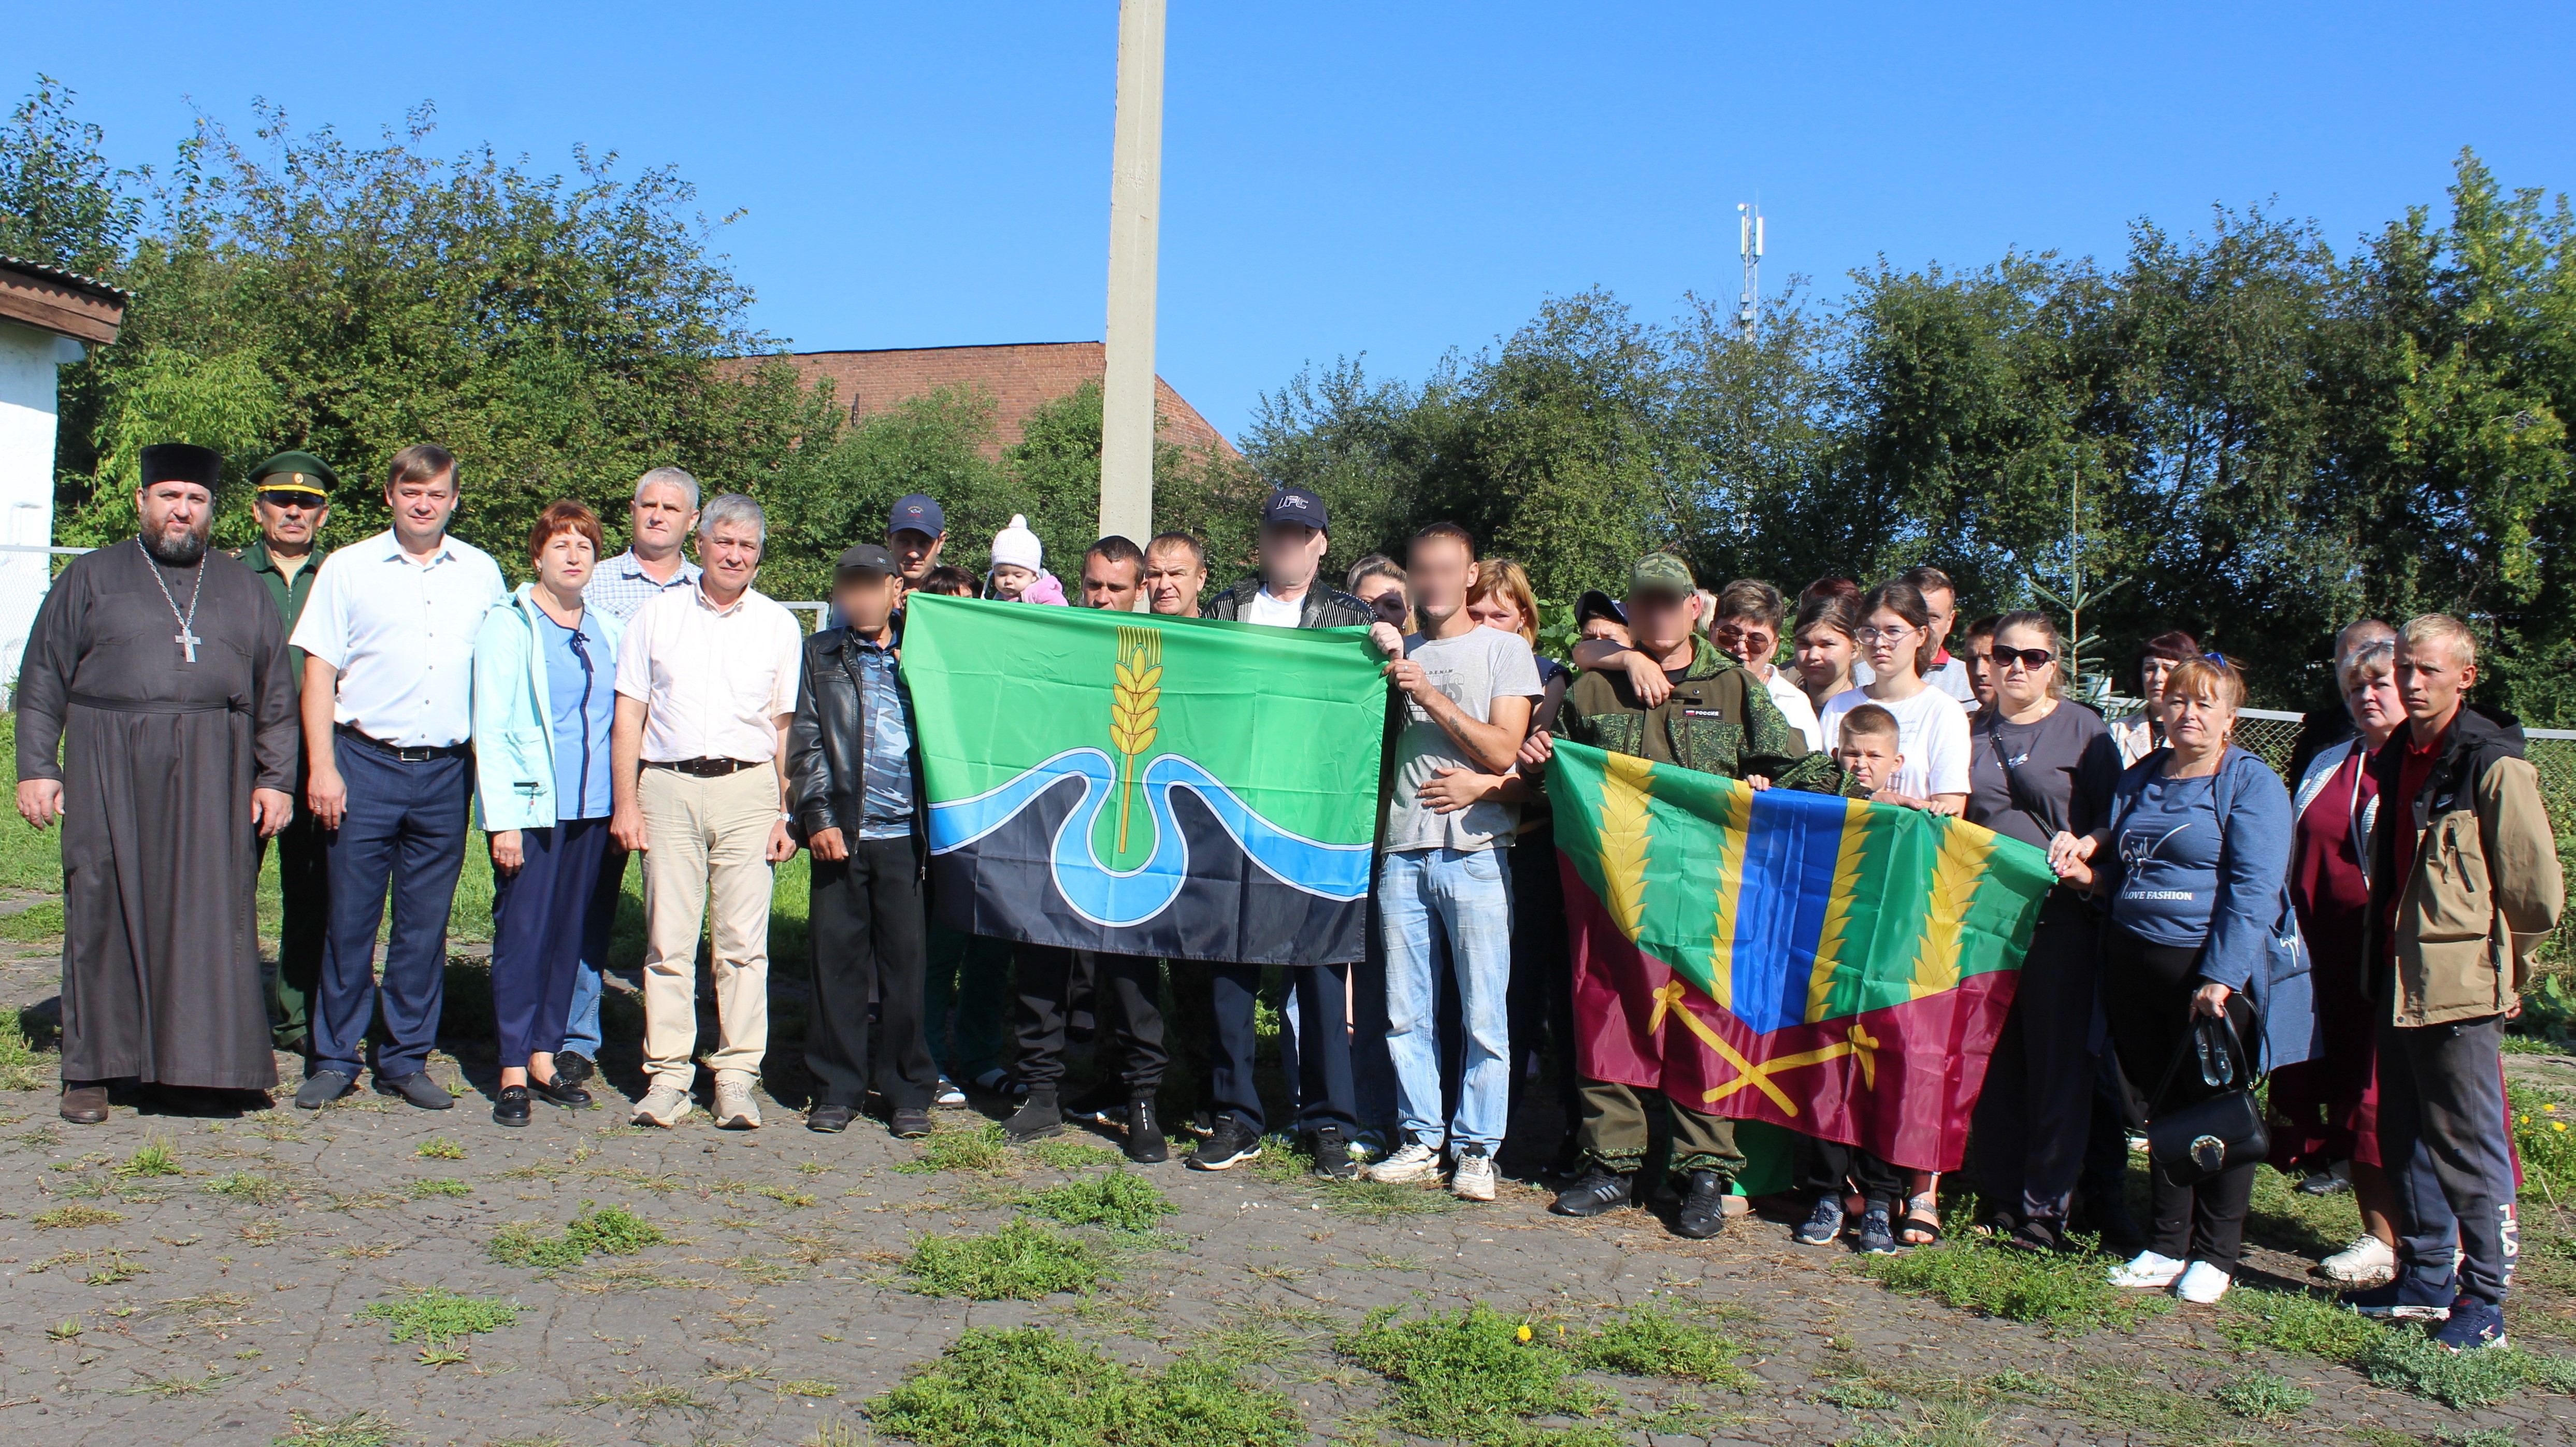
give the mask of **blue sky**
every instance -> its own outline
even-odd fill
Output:
[[[1758,198],[1771,218],[1767,284],[1803,272],[1831,295],[1853,267],[1981,264],[2011,247],[2115,257],[2134,217],[2192,230],[2215,201],[2315,218],[2339,246],[2419,203],[2438,203],[2457,149],[2473,145],[2508,185],[2576,188],[2576,5],[2110,5],[1367,4],[1173,0],[1169,37],[1159,371],[1230,434],[1301,365],[1364,353],[1374,373],[1416,377],[1447,349],[1486,346],[1551,295],[1603,284],[1652,317],[1671,313],[1684,293],[1735,294],[1734,203]],[[719,239],[759,298],[754,321],[803,350],[1093,338],[1102,331],[1115,0],[916,4],[521,4],[180,6],[94,2],[19,8],[11,21],[11,95],[43,70],[73,86],[120,160],[164,162],[195,107],[248,131],[254,95],[363,137],[425,97],[437,103],[446,148],[484,142],[560,167],[576,141],[683,172],[711,215],[745,212]]]

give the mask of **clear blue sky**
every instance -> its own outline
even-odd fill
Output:
[[[2507,184],[2576,189],[2576,6],[2553,4],[2084,5],[1394,4],[1173,0],[1169,37],[1159,371],[1230,434],[1300,365],[1358,353],[1381,375],[1416,377],[1445,350],[1488,345],[1550,295],[1602,284],[1655,317],[1685,294],[1734,295],[1734,203],[1758,197],[1771,217],[1768,283],[1806,273],[1831,294],[1855,266],[1984,263],[2010,247],[2114,257],[2137,216],[2187,231],[2218,201],[2315,218],[2337,245],[2441,194],[2458,148],[2473,145]],[[758,296],[755,323],[805,350],[1099,337],[1115,46],[1115,0],[874,4],[149,5],[96,1],[21,8],[11,21],[9,94],[45,71],[73,86],[121,160],[164,163],[195,107],[248,131],[254,95],[361,137],[432,98],[447,149],[483,142],[560,167],[578,140],[694,179],[710,215],[746,211],[720,240]]]

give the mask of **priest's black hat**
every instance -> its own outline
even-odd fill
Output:
[[[141,486],[147,488],[161,482],[176,481],[194,483],[213,493],[219,485],[222,462],[221,455],[210,449],[182,443],[146,445],[141,452]]]

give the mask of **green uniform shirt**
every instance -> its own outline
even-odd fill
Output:
[[[1824,754],[1812,752],[1763,687],[1732,657],[1694,636],[1692,662],[1664,702],[1649,709],[1636,697],[1624,669],[1588,671],[1577,678],[1559,711],[1554,732],[1575,742],[1735,779],[1758,773],[1779,786],[1828,793],[1845,793],[1855,783]]]
[[[280,611],[287,634],[292,637],[327,551],[316,545],[291,580],[271,557],[263,538],[236,555],[263,583]],[[296,683],[299,689],[304,670],[306,655],[304,649],[289,647],[290,661]]]

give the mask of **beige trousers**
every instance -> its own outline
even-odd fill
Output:
[[[765,856],[780,804],[776,771],[767,765],[709,779],[646,766],[639,780],[639,801],[649,847],[641,859],[646,916],[644,1069],[652,1085],[691,1090],[698,1033],[695,994],[697,948],[712,903],[712,980],[719,1016],[718,1042],[707,1063],[712,1070],[759,1073],[767,1043],[767,950],[773,871]]]

